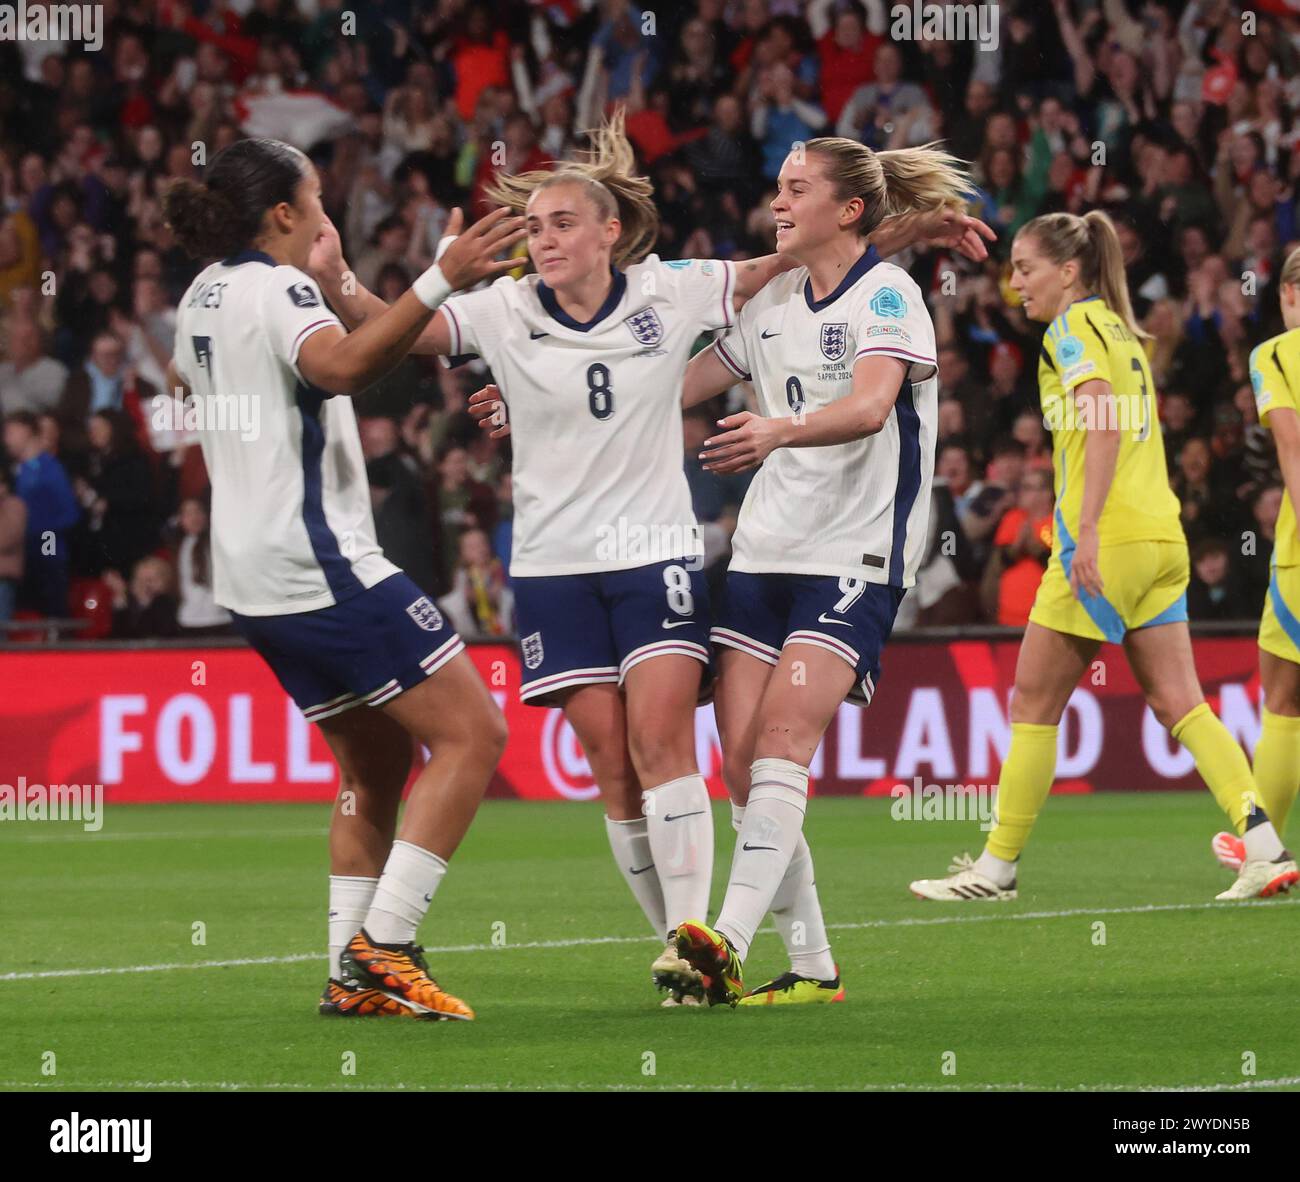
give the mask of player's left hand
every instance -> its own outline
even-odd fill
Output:
[[[341,283],[347,268],[343,255],[339,233],[328,216],[324,216],[320,230],[312,246],[307,265],[307,272],[326,288]]]
[[[972,261],[982,261],[988,257],[988,251],[981,238],[991,242],[997,240],[996,232],[983,221],[953,208],[945,208],[919,215],[918,235],[921,241],[933,246],[944,246],[954,249]]]
[[[722,475],[739,473],[758,467],[769,454],[783,443],[782,432],[784,420],[767,418],[745,411],[717,421],[723,432],[705,440],[700,458],[704,469]]]
[[[1083,593],[1096,597],[1102,596],[1103,584],[1099,569],[1099,540],[1095,529],[1080,528],[1070,574],[1070,584],[1076,598],[1081,598]]]
[[[468,412],[477,420],[479,427],[489,431],[489,438],[503,438],[511,433],[505,402],[500,398],[499,389],[495,384],[489,383],[469,397],[467,405]]]

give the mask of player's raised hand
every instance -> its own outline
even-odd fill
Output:
[[[513,214],[509,207],[499,207],[462,232],[463,215],[459,207],[452,211],[443,237],[456,237],[442,256],[439,265],[446,280],[454,290],[470,287],[488,277],[495,277],[521,265],[518,258],[497,259],[498,255],[512,246],[526,234],[523,217]]]
[[[930,245],[940,245],[954,249],[973,261],[981,261],[989,256],[983,239],[993,243],[997,236],[994,230],[983,221],[954,208],[944,208],[919,215],[918,235],[920,240]]]
[[[488,384],[470,396],[467,405],[468,411],[477,421],[480,428],[488,430],[490,438],[503,438],[511,434],[505,401],[500,400],[499,389],[495,384]]]
[[[705,440],[700,458],[704,470],[723,475],[739,473],[758,467],[769,454],[783,443],[782,435],[783,421],[767,418],[745,411],[717,421],[723,432]]]
[[[320,232],[313,243],[308,260],[307,269],[308,273],[324,286],[328,287],[341,282],[342,276],[347,269],[347,265],[342,253],[341,240],[336,227],[328,216],[324,216]]]

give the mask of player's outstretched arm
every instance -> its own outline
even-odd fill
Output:
[[[359,283],[343,255],[340,235],[327,215],[312,247],[307,266],[308,274],[317,282],[332,308],[350,330],[356,329],[368,319],[381,313],[388,308],[387,303]]]
[[[880,355],[861,358],[854,367],[852,393],[817,412],[770,419],[746,411],[718,421],[723,432],[705,441],[704,469],[726,475],[756,468],[775,448],[827,446],[857,440],[879,432],[887,422],[907,372],[907,363],[895,357]]]
[[[737,311],[768,282],[778,274],[796,267],[800,264],[795,259],[774,253],[769,255],[734,263],[735,279],[735,289],[733,297],[733,306]]]
[[[712,347],[706,347],[693,356],[686,369],[683,383],[682,408],[689,408],[724,392],[737,382],[737,376],[726,367]]]
[[[870,243],[883,258],[915,245],[946,246],[975,261],[987,259],[988,252],[983,240],[996,241],[996,234],[986,223],[955,208],[947,207],[937,210],[905,214],[886,219],[869,236]]]
[[[443,256],[441,263],[430,268],[390,307],[366,319],[355,331],[346,334],[336,327],[323,328],[306,339],[298,356],[298,366],[306,380],[333,394],[353,395],[367,388],[399,363],[425,330],[440,303],[455,290],[472,286],[485,278],[496,276],[518,265],[517,260],[495,258],[523,236],[522,220],[503,207],[489,214],[456,239]],[[461,215],[458,209],[452,215],[453,232],[459,228]]]
[[[312,249],[307,268],[308,272],[320,286],[330,305],[352,332],[387,310],[389,305],[359,282],[343,255],[339,234],[327,216]],[[439,313],[434,316],[407,352],[428,355],[448,355],[451,351],[451,338],[445,315]],[[455,234],[460,224],[458,220],[455,228],[448,227]]]

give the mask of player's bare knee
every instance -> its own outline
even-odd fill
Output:
[[[502,711],[496,706],[495,702],[489,701],[477,714],[472,725],[472,732],[477,742],[483,749],[485,755],[490,757],[494,763],[499,761],[503,755],[508,741],[508,724]]]
[[[654,726],[640,729],[628,736],[628,746],[632,761],[642,782],[654,785],[687,773],[683,767],[694,764],[693,731],[689,735],[689,742],[674,728]]]
[[[803,762],[816,746],[820,736],[813,740],[810,745],[808,736],[802,735],[789,725],[776,723],[763,726],[756,742],[753,759],[768,758],[784,759],[793,762]]]

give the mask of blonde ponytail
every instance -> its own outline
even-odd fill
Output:
[[[963,162],[933,143],[917,147],[876,152],[884,175],[888,212],[890,216],[914,212],[927,212],[944,207],[964,205],[964,196],[972,192],[973,186],[969,176],[962,170]]]
[[[1122,249],[1113,221],[1105,212],[1094,210],[1085,214],[1083,218],[1096,261],[1096,278],[1095,289],[1107,305],[1120,317],[1136,337],[1150,339],[1150,335],[1138,325],[1130,300]]]
[[[1079,283],[1086,291],[1099,295],[1111,310],[1118,315],[1133,334],[1140,339],[1151,339],[1151,335],[1137,323],[1130,300],[1121,245],[1113,222],[1105,212],[1094,210],[1081,217],[1068,213],[1052,213],[1033,218],[1020,230],[1019,235],[1030,235],[1037,241],[1044,254],[1058,266],[1075,259],[1080,263]]]
[[[944,207],[964,205],[965,194],[972,193],[974,188],[963,162],[933,143],[918,147],[876,152],[855,140],[839,137],[819,137],[807,142],[805,150],[823,157],[837,200],[862,199],[865,208],[853,229],[860,235],[866,236],[888,217],[915,212],[927,212]]]
[[[592,145],[585,159],[562,163],[553,170],[535,170],[514,175],[499,173],[485,191],[489,199],[522,214],[533,191],[561,184],[574,184],[580,187],[596,207],[598,215],[604,219],[619,218],[622,232],[612,251],[612,262],[618,266],[641,261],[653,247],[659,231],[659,215],[653,199],[653,187],[648,179],[634,175],[635,159],[633,149],[625,134],[624,111],[620,105],[611,117],[589,133]]]

